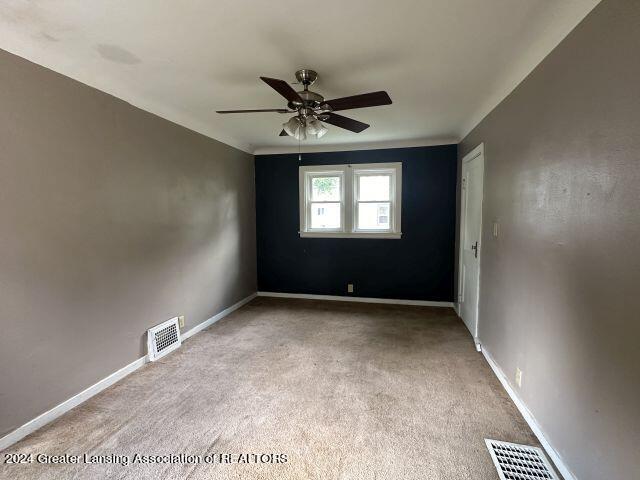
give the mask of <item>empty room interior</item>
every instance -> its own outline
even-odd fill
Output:
[[[296,1],[4,0],[0,6],[0,479],[537,480],[640,480],[640,0],[361,0],[314,3]]]

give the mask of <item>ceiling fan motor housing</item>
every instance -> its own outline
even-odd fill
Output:
[[[319,108],[324,101],[324,97],[318,93],[307,90],[302,90],[304,91],[297,92],[303,102],[295,101],[295,100],[288,103],[288,108],[295,110],[299,110],[300,108],[315,109]]]

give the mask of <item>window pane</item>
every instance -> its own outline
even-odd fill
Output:
[[[339,229],[341,225],[340,218],[340,203],[311,203],[311,229]]]
[[[340,201],[341,197],[340,192],[340,177],[336,176],[329,176],[325,177],[312,177],[312,190],[311,194],[312,196],[311,200],[316,201]]]
[[[357,228],[360,230],[390,230],[390,203],[386,202],[382,202],[378,203],[358,203],[358,211]]]
[[[375,176],[359,176],[359,200],[363,201],[380,200],[390,200],[390,185],[391,175],[377,175]]]

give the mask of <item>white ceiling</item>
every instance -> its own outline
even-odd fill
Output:
[[[304,144],[320,149],[426,144],[460,139],[520,82],[600,0],[325,0],[321,1],[267,0],[3,0],[0,6],[0,48],[16,54],[127,101],[138,107],[246,151],[264,153],[297,149],[297,140],[277,136],[288,116],[272,113],[217,115],[215,109],[256,108],[283,108],[286,101],[257,78],[261,75],[294,81],[294,71],[304,67],[318,70],[320,80],[311,88],[330,98],[380,90],[388,90],[394,105],[341,112],[373,126],[359,135],[331,126],[325,138]]]

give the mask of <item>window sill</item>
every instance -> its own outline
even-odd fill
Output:
[[[300,238],[356,238],[379,239],[401,239],[402,233],[383,232],[379,233],[367,232],[353,232],[349,233],[339,232],[299,232]]]

